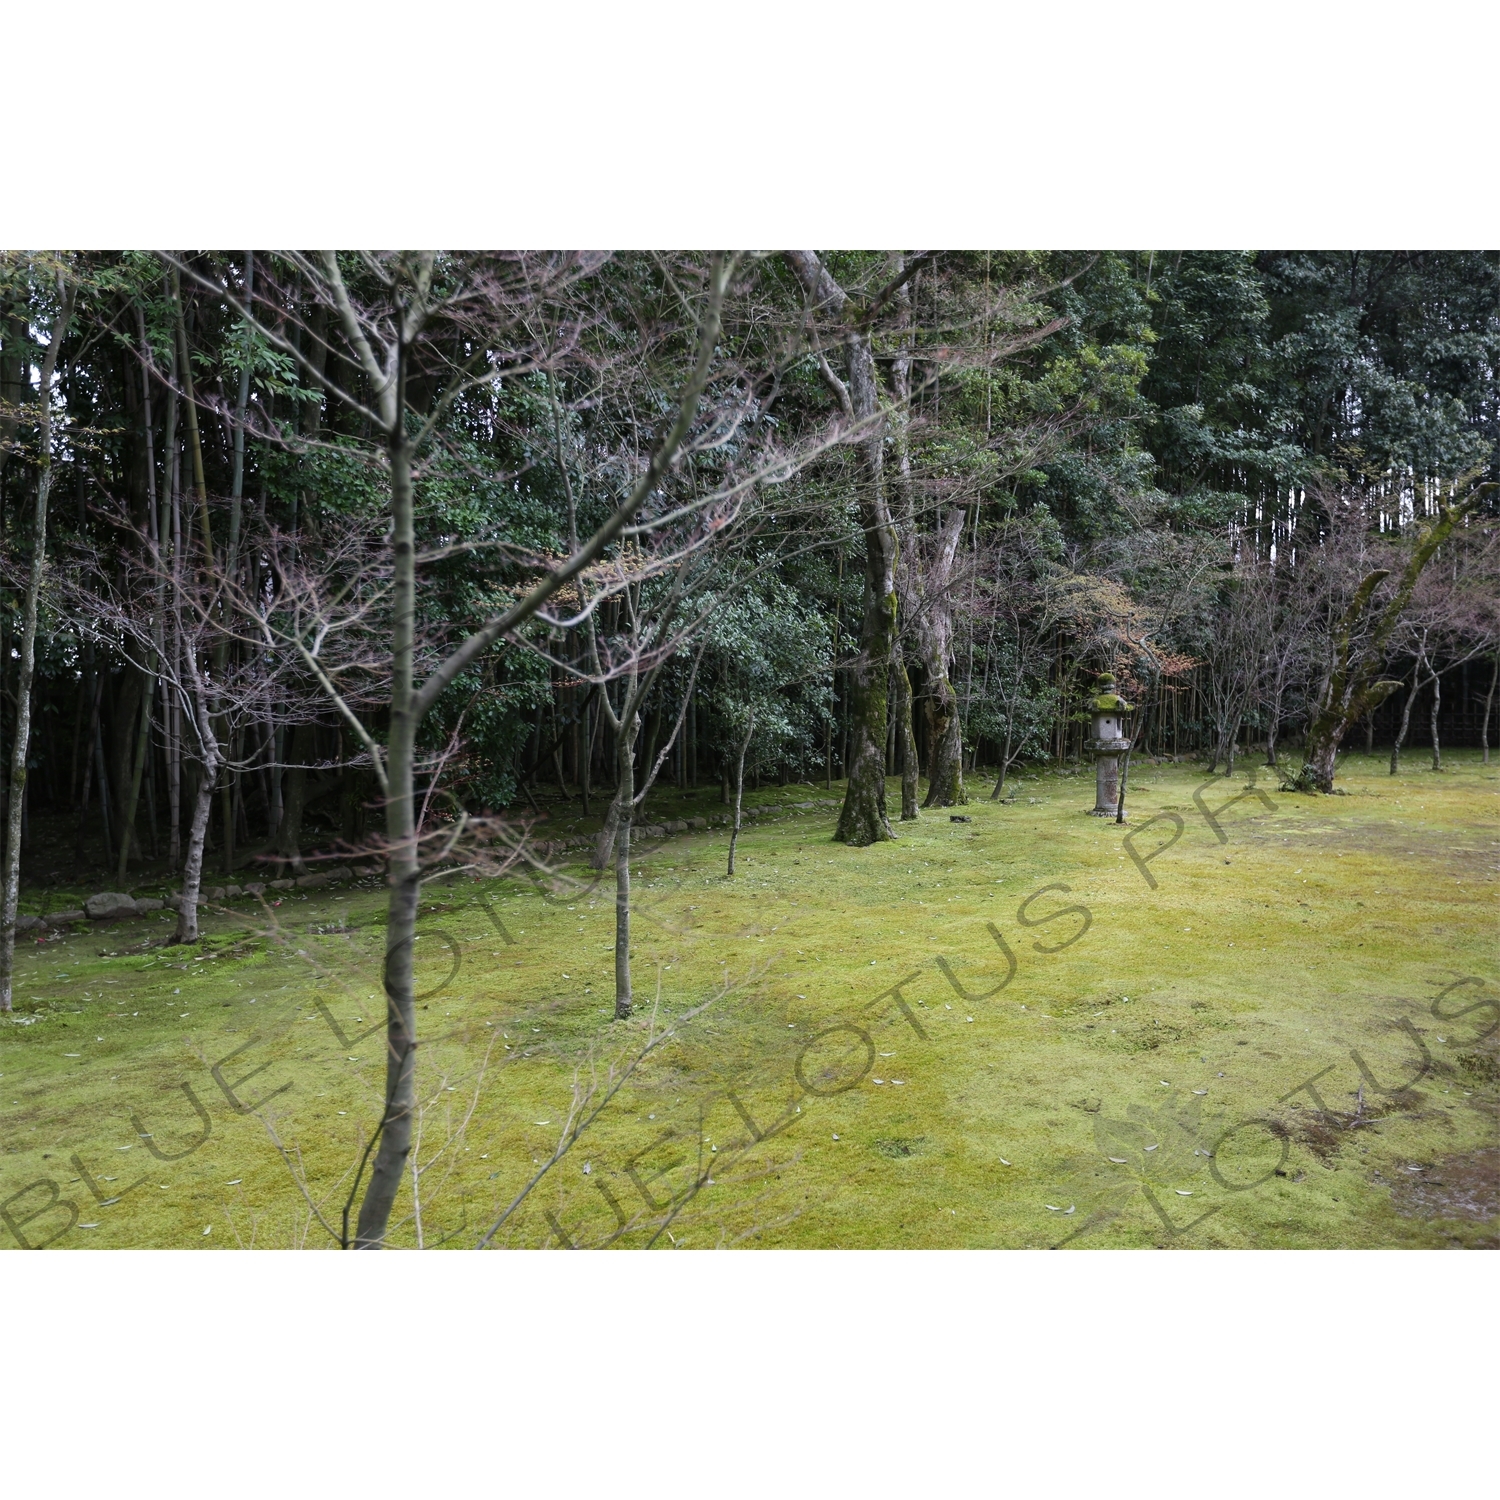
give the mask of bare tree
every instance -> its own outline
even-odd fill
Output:
[[[338,597],[263,608],[258,624],[279,647],[294,652],[364,747],[383,796],[390,891],[385,966],[388,1047],[385,1101],[369,1183],[360,1211],[355,1244],[364,1249],[380,1247],[411,1148],[415,1103],[416,1025],[412,969],[416,914],[423,875],[417,797],[418,737],[423,721],[440,695],[493,644],[513,635],[617,542],[631,540],[636,521],[684,451],[714,364],[725,294],[736,263],[731,256],[713,256],[696,301],[688,301],[691,351],[687,369],[638,467],[606,520],[562,557],[543,562],[515,597],[454,645],[419,641],[415,509],[418,456],[439,438],[443,418],[465,393],[554,368],[568,335],[558,305],[568,286],[599,263],[541,256],[444,257],[416,251],[354,257],[289,253],[284,257],[330,318],[323,366],[309,354],[317,335],[308,320],[297,343],[283,329],[291,299],[263,272],[252,298],[173,258],[207,292],[222,297],[274,348],[294,360],[303,377],[378,433],[389,509],[378,610],[362,597],[355,612],[362,633],[378,618],[384,624],[387,740],[377,741],[352,703],[338,654],[350,613]]]
[[[1381,586],[1391,575],[1391,569],[1377,568],[1365,574],[1330,632],[1323,681],[1308,732],[1304,763],[1295,783],[1307,791],[1332,792],[1338,750],[1347,731],[1400,685],[1397,681],[1379,676],[1391,637],[1406,610],[1425,567],[1463,519],[1475,509],[1492,484],[1473,484],[1460,496],[1439,503],[1437,514],[1419,529],[1393,589],[1382,593]]]

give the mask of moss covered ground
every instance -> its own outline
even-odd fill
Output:
[[[612,1022],[612,888],[585,867],[428,887],[419,946],[422,1099],[417,1192],[403,1195],[393,1244],[471,1246],[547,1163],[576,1107],[590,1123],[494,1234],[494,1245],[954,1247],[1494,1247],[1497,1141],[1496,801],[1500,770],[1460,751],[1439,775],[1414,762],[1393,779],[1380,759],[1349,757],[1333,798],[1281,793],[1273,773],[1210,779],[1186,764],[1133,767],[1128,828],[1092,818],[1092,771],[1026,773],[1009,802],[927,812],[894,842],[856,850],[830,842],[840,788],[768,788],[748,800],[773,811],[741,835],[738,876],[724,878],[725,830],[678,835],[638,853],[634,1020]],[[19,943],[16,1015],[0,1022],[0,1244],[115,1247],[329,1246],[380,1103],[382,889],[372,882],[213,910],[198,948],[166,947],[163,915]],[[711,808],[706,794],[661,799],[658,820]],[[668,1025],[674,1033],[621,1080],[621,1070]]]

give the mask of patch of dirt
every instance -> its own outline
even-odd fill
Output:
[[[904,1159],[920,1153],[926,1140],[925,1136],[910,1139],[902,1138],[884,1138],[875,1140],[872,1144],[874,1149],[880,1154],[891,1159]]]
[[[1422,1096],[1409,1090],[1380,1101],[1366,1101],[1361,1094],[1358,1109],[1353,1112],[1307,1110],[1294,1110],[1268,1120],[1268,1125],[1273,1134],[1306,1146],[1321,1160],[1326,1161],[1336,1155],[1358,1129],[1369,1126],[1394,1113],[1410,1113],[1422,1104]]]
[[[1500,1067],[1494,1057],[1483,1052],[1458,1054],[1457,1061],[1464,1073],[1473,1080],[1482,1083],[1493,1083],[1500,1080]]]
[[[1494,1218],[1500,1210],[1500,1148],[1490,1147],[1468,1154],[1443,1157],[1430,1164],[1411,1164],[1390,1182],[1377,1172],[1371,1180],[1390,1189],[1392,1203],[1398,1213],[1406,1217],[1430,1219],[1464,1219],[1482,1222]]]

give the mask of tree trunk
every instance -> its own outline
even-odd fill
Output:
[[[745,735],[737,750],[733,807],[734,811],[732,829],[728,855],[727,876],[733,877],[735,870],[735,858],[737,843],[741,827],[742,803],[745,758],[754,733],[754,714],[752,709]]]
[[[150,747],[150,730],[155,689],[154,677],[148,677],[146,690],[142,695],[138,726],[122,824],[117,872],[118,883],[123,887],[127,878],[127,865],[134,832],[142,783]]]
[[[614,805],[618,810],[614,835],[614,854],[616,878],[615,907],[615,1020],[628,1019],[634,1010],[630,961],[630,851],[634,798],[634,748],[640,725],[639,715],[627,697],[626,718],[616,737],[619,786]]]
[[[1442,772],[1439,733],[1439,719],[1441,699],[1441,673],[1435,669],[1431,676],[1432,690],[1432,699],[1430,711],[1430,732],[1432,752],[1432,768],[1434,772]]]
[[[200,935],[197,917],[204,853],[217,775],[216,760],[207,755],[200,763],[182,875],[182,884],[174,942],[181,944],[195,943]],[[207,715],[200,713],[200,722]]]
[[[1421,652],[1413,668],[1412,679],[1405,696],[1402,715],[1397,732],[1393,739],[1389,768],[1389,773],[1392,777],[1399,773],[1400,755],[1409,727],[1413,705],[1420,685],[1421,672],[1425,657]]]
[[[895,633],[896,605],[894,589],[879,593],[880,581],[891,582],[884,543],[867,535],[867,581],[865,609],[861,633],[861,659],[850,669],[850,746],[848,754],[846,794],[834,839],[859,847],[895,837],[887,816],[884,765],[885,722],[887,710],[886,673]]]
[[[378,1149],[358,1218],[355,1241],[356,1248],[380,1249],[410,1152],[415,1101],[416,1047],[413,950],[421,881],[415,837],[414,773],[417,720],[414,713],[415,557],[412,457],[400,421],[394,421],[388,441],[392,519],[392,683],[387,759],[386,836],[390,890],[388,909],[384,985],[387,1001],[387,1042],[385,1096]],[[398,365],[395,410],[404,421],[405,350]]]
[[[143,691],[138,731],[130,766],[117,875],[120,886],[125,886],[129,854],[134,834],[142,782],[149,763],[150,733],[157,679],[156,672],[159,656],[163,594],[160,576],[161,550],[153,442],[150,348],[146,338],[143,311],[137,306],[137,332],[143,360],[142,379],[142,426],[148,512],[148,526],[152,547],[152,561],[158,577],[153,633],[155,644]]]
[[[290,737],[289,765],[285,768],[281,799],[281,818],[276,833],[276,855],[299,874],[306,870],[301,850],[303,817],[306,803],[307,777],[306,763],[313,754],[314,726],[299,724],[294,728]]]
[[[895,692],[893,719],[897,738],[897,754],[901,777],[901,821],[913,821],[919,817],[918,800],[919,763],[913,726],[912,695],[909,675],[901,653],[898,648],[893,657],[892,676]]]
[[[895,297],[902,339],[891,365],[891,382],[894,399],[891,424],[897,463],[896,483],[899,497],[899,563],[905,566],[906,608],[920,590],[917,575],[916,521],[910,447],[911,369],[911,292],[909,284],[900,286]],[[892,660],[894,693],[893,728],[901,777],[901,821],[917,821],[920,765],[914,729],[914,697],[904,648],[899,640],[894,646]],[[892,254],[886,272],[894,278],[904,271],[904,256]]]
[[[24,601],[11,754],[3,880],[0,884],[0,1012],[11,1011],[15,932],[19,893],[21,845],[31,721],[31,691],[35,665],[35,648],[40,594],[45,562],[48,506],[52,481],[52,380],[73,309],[75,290],[70,283],[62,291],[62,301],[41,366],[38,400],[39,416],[38,482],[33,522],[32,551]]]
[[[991,801],[1002,800],[1005,789],[1013,739],[1014,716],[1014,698],[1008,710],[1006,728],[1001,757],[1000,771],[997,783],[991,794]],[[1020,683],[1018,678],[1016,691],[1019,692]]]
[[[282,786],[283,782],[283,753],[286,739],[284,727],[267,725],[267,736],[269,752],[267,801],[268,807],[268,830],[270,838],[274,840],[280,828],[283,814]]]
[[[170,547],[170,572],[175,585],[179,585],[184,565],[181,508],[181,470],[177,439],[178,412],[177,379],[177,347],[174,339],[170,367],[171,376],[164,434],[164,479],[168,493],[168,530],[163,539],[164,547]],[[165,716],[169,826],[169,865],[175,872],[183,862],[181,838],[183,716],[180,693],[167,688]],[[174,591],[174,602],[171,617],[167,624],[170,631],[168,642],[173,668],[167,680],[180,680],[183,646],[180,600]]]
[[[1488,736],[1492,710],[1496,693],[1497,679],[1500,679],[1500,652],[1497,652],[1493,662],[1491,683],[1485,701],[1485,705],[1481,728],[1481,736],[1483,764],[1489,765],[1489,749]]]
[[[883,486],[883,427],[875,362],[868,333],[853,322],[844,337],[849,388],[839,394],[849,416],[859,429],[857,443],[862,469],[858,500],[865,545],[864,595],[859,658],[850,669],[849,724],[851,744],[846,758],[847,788],[834,839],[860,847],[895,837],[887,816],[884,753],[886,736],[887,680],[897,620],[895,581],[897,541]],[[815,306],[842,318],[848,310],[848,298],[813,252],[791,251],[786,256]]]
[[[962,729],[957,698],[948,670],[953,624],[951,580],[966,512],[956,508],[947,514],[936,536],[934,553],[924,581],[923,615],[919,625],[924,674],[932,718],[932,751],[928,773],[928,793],[924,803],[928,808],[961,805],[967,801],[962,778]]]
[[[630,710],[636,684],[633,676],[628,679],[625,700],[627,718],[613,726],[612,746],[615,759],[614,770],[615,789],[596,840],[591,863],[595,869],[604,870],[609,866],[613,857],[617,835],[622,822],[629,820],[633,811],[635,745],[639,731],[639,717]],[[629,778],[622,778],[619,773],[623,755],[628,758],[632,773]],[[607,702],[601,705],[601,714],[612,714],[612,706]]]
[[[115,849],[111,789],[103,742],[102,722],[96,717],[94,724],[94,736],[93,747],[98,785],[101,833],[103,837],[106,867],[113,863]],[[102,677],[101,673],[101,708],[102,704]]]
[[[102,676],[94,665],[94,647],[91,639],[86,639],[84,645],[84,682],[88,685],[89,711],[86,736],[82,746],[83,775],[81,791],[78,802],[78,816],[75,839],[74,857],[76,864],[83,866],[86,855],[86,836],[89,825],[88,810],[92,796],[96,760],[93,749],[97,734],[97,719],[100,711],[102,692]]]
[[[197,907],[213,797],[222,761],[222,749],[216,737],[213,722],[213,705],[196,656],[196,646],[190,646],[184,655],[193,725],[198,743],[197,768],[193,814],[184,864],[182,889],[175,940],[179,943],[194,943],[198,939]]]

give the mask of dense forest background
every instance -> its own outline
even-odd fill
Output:
[[[693,428],[648,486],[643,509],[532,614],[459,663],[416,728],[418,826],[469,816],[610,811],[627,767],[633,799],[652,775],[680,788],[774,781],[847,779],[865,734],[882,741],[885,774],[907,777],[903,812],[960,801],[1025,763],[1082,758],[1097,671],[1118,673],[1146,754],[1200,757],[1219,770],[1251,752],[1278,765],[1301,736],[1327,679],[1338,621],[1368,568],[1392,568],[1446,500],[1499,473],[1500,256],[1493,252],[994,252],[766,256],[735,261]],[[184,867],[205,785],[204,867],[300,871],[314,852],[376,847],[385,824],[374,750],[390,736],[390,429],[382,431],[378,379],[349,330],[393,324],[402,278],[394,258],[294,254],[9,255],[0,280],[0,759],[15,748],[39,485],[49,487],[19,839],[24,870],[39,879],[131,881]],[[412,449],[418,671],[528,590],[608,520],[643,474],[690,370],[712,268],[702,255],[432,257],[428,320],[401,349],[399,421]],[[1444,544],[1381,650],[1380,672],[1397,682],[1344,746],[1466,745],[1492,732],[1497,643],[1493,497],[1485,497]],[[878,500],[895,596],[887,660],[869,613],[882,587],[869,558]]]

